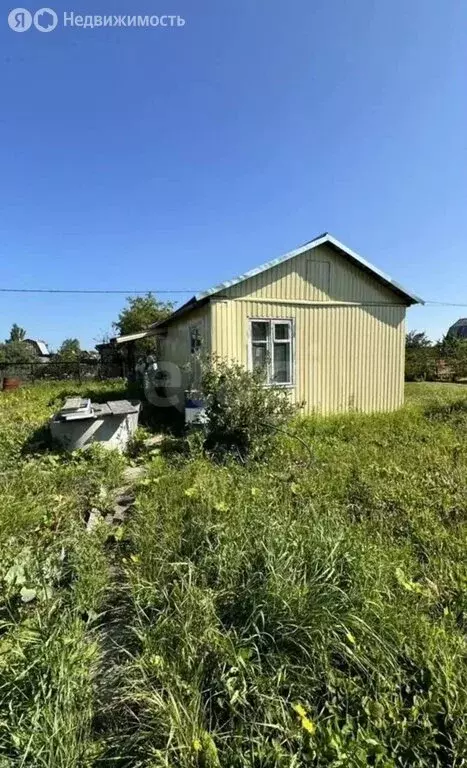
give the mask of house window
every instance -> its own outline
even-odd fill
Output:
[[[250,320],[250,360],[252,369],[264,371],[267,384],[275,384],[290,385],[293,381],[293,355],[292,332],[292,320]]]
[[[202,343],[201,332],[199,326],[194,326],[190,328],[190,350],[191,354],[197,354],[201,349]]]

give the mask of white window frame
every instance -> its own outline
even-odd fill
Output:
[[[264,386],[274,386],[288,388],[295,386],[295,321],[289,318],[250,317],[248,327],[248,369],[253,372],[253,341],[252,324],[257,322],[266,323],[269,327],[267,338],[265,343],[269,359],[267,365],[267,378]],[[288,325],[289,329],[289,339],[277,342],[280,343],[290,343],[290,381],[286,382],[275,382],[272,378],[272,373],[274,369],[274,353],[275,325]]]
[[[201,324],[190,326],[189,331],[189,335],[190,355],[192,356],[200,354],[203,344],[203,340],[201,330]],[[193,350],[193,343],[195,337],[198,344],[197,348]]]

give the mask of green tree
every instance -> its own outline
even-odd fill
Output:
[[[438,356],[438,351],[424,332],[413,330],[406,335],[406,348],[405,371],[406,381],[434,380],[437,376]]]
[[[117,321],[113,323],[113,326],[120,336],[133,333],[147,329],[152,325],[164,319],[171,313],[173,308],[172,304],[159,301],[154,294],[150,293],[144,296],[132,297],[127,297],[127,304],[120,313]]]
[[[431,347],[432,343],[425,333],[413,330],[406,335],[406,349],[415,349]]]
[[[15,322],[12,326],[9,339],[8,338],[7,343],[14,342],[21,342],[25,339],[26,333],[25,329],[20,327]]]
[[[442,357],[449,372],[451,380],[467,379],[467,339],[461,338],[446,334],[441,341],[439,345],[439,354]]]
[[[117,321],[113,323],[113,327],[119,336],[135,333],[145,330],[154,324],[163,320],[170,315],[174,306],[170,303],[159,301],[154,294],[149,293],[144,296],[132,297],[127,297],[127,304],[120,313]],[[135,357],[157,352],[157,340],[154,336],[141,340],[135,343]],[[123,354],[129,350],[122,351]]]
[[[34,362],[37,358],[37,357],[33,349],[27,344],[21,341],[12,340],[0,345],[0,363],[11,365],[17,364],[20,365]]]
[[[34,362],[36,359],[36,353],[29,344],[24,343],[24,339],[26,335],[25,329],[21,328],[18,324],[14,323],[11,328],[10,333],[10,337],[6,340],[4,344],[0,344],[0,363],[11,365],[20,365]]]
[[[79,340],[75,338],[66,338],[62,343],[57,352],[56,358],[64,362],[70,362],[79,361],[81,354],[81,349]]]

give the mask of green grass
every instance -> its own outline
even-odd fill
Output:
[[[103,525],[90,535],[84,530],[83,515],[92,505],[105,509],[111,489],[119,485],[125,459],[99,449],[65,458],[53,452],[34,453],[34,443],[63,386],[47,384],[0,397],[1,578],[0,627],[0,766],[120,766],[154,768],[297,768],[301,766],[463,767],[467,758],[467,689],[466,646],[467,390],[462,385],[408,384],[407,406],[391,415],[355,415],[301,420],[276,439],[269,462],[260,465],[212,464],[193,446],[189,454],[166,456],[156,451],[141,456],[149,475],[138,485],[135,509],[116,546]]]

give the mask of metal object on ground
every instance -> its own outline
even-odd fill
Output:
[[[85,447],[91,443],[98,442],[107,448],[125,451],[131,438],[137,429],[141,403],[126,400],[112,401],[102,404],[93,403],[88,399],[77,397],[67,399],[63,407],[53,418],[50,423],[52,437],[60,443],[65,449],[72,451]]]
[[[4,377],[3,380],[3,390],[8,391],[14,390],[19,388],[21,384],[21,379],[20,379],[16,377]]]
[[[202,399],[199,393],[185,393],[185,424],[200,424],[205,423],[207,418],[205,408],[205,403]]]

